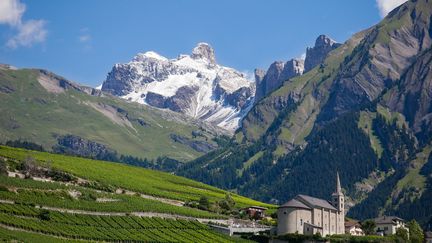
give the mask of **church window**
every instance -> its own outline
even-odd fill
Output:
[[[303,221],[304,220],[300,219],[300,225],[303,225]]]
[[[286,210],[285,212],[284,210],[284,214],[287,214]]]

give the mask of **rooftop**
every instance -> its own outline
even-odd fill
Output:
[[[312,209],[303,203],[295,199],[293,199],[289,201],[279,207],[280,208],[295,208]]]
[[[309,206],[310,207],[314,207],[314,208],[318,207],[319,208],[323,208],[337,211],[337,209],[333,206],[326,200],[313,197],[305,195],[301,195],[301,194],[296,196],[296,199],[303,202]]]
[[[379,217],[374,219],[374,220],[376,224],[392,224],[397,222],[395,221],[401,221],[403,222],[404,220],[398,217],[394,216],[383,216]]]

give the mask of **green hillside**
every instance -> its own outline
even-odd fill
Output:
[[[215,221],[223,223],[228,217],[229,213],[221,214],[217,209],[219,202],[225,200],[228,194],[234,201],[234,211],[247,206],[256,205],[268,207],[270,212],[274,212],[276,206],[259,202],[194,181],[167,173],[114,163],[0,146],[0,223],[1,239],[9,240],[13,239],[26,241],[35,237],[41,241],[45,239],[56,240],[124,240],[199,242],[229,242],[233,239],[214,232],[207,226],[199,222]],[[212,208],[206,211],[184,205],[188,202],[199,202],[202,197],[207,197]]]
[[[56,145],[59,137],[70,134],[104,145],[109,149],[116,151],[121,154],[151,159],[162,156],[166,156],[181,161],[188,161],[202,154],[206,151],[195,148],[201,146],[208,148],[216,146],[212,139],[217,133],[206,132],[213,129],[207,125],[172,112],[157,110],[104,94],[97,90],[80,86],[54,74],[42,70],[30,69],[23,69],[15,70],[1,66],[0,71],[0,132],[0,142],[19,139],[30,141],[43,145],[45,149],[50,150]],[[171,136],[179,136],[190,142],[181,144],[173,140]],[[193,131],[199,132],[199,136],[192,136]]]
[[[334,178],[338,170],[350,207],[347,215],[360,219],[371,218],[383,214],[400,216],[407,220],[416,219],[424,225],[432,223],[432,207],[427,202],[432,196],[430,170],[430,150],[432,142],[431,96],[432,54],[432,5],[427,0],[407,1],[407,2],[394,10],[378,24],[356,34],[340,46],[329,53],[324,61],[313,69],[299,76],[285,81],[280,87],[257,102],[245,118],[230,145],[207,154],[181,167],[177,174],[226,189],[235,190],[241,194],[261,201],[283,203],[299,193],[328,199],[334,189]],[[411,204],[423,209],[416,211]]]

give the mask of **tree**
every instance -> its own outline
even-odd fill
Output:
[[[206,196],[202,196],[199,201],[198,209],[199,208],[203,210],[208,210],[210,206],[210,204],[209,200]]]
[[[422,229],[415,219],[414,221],[414,219],[407,223],[409,230],[409,236],[412,243],[423,243],[424,241],[424,234]]]
[[[31,176],[36,174],[37,170],[36,159],[31,156],[27,156],[24,161],[23,165],[26,178],[30,178]]]
[[[7,175],[7,165],[5,159],[1,159],[0,162],[0,175]]]
[[[375,233],[375,229],[376,225],[375,221],[371,220],[366,220],[361,223],[361,228],[366,235],[371,235]]]
[[[409,240],[409,238],[408,231],[404,228],[401,227],[396,230],[396,234],[395,234],[397,242],[408,242]]]
[[[41,220],[50,220],[51,218],[50,212],[47,210],[41,210],[41,211],[38,216]]]
[[[227,193],[224,200],[221,201],[220,205],[223,209],[227,210],[231,210],[235,205],[235,202],[230,193]]]

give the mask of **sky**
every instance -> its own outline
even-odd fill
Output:
[[[66,1],[36,0],[0,0],[0,63],[5,63],[21,68],[43,68],[54,72],[76,82],[94,87],[102,83],[115,63],[127,63],[138,53],[152,50],[168,58],[174,58],[181,54],[189,54],[197,42],[207,42],[215,48],[216,59],[219,64],[231,67],[246,73],[251,73],[256,68],[266,69],[273,61],[289,59],[302,56],[307,46],[313,46],[317,35],[325,34],[339,42],[344,42],[352,35],[379,22],[386,14],[406,0],[265,0],[225,0],[211,1],[189,0],[73,0]]]

